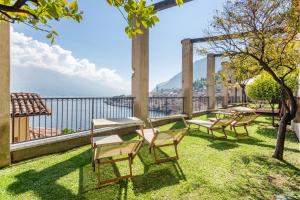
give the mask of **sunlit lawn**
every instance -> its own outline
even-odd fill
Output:
[[[213,140],[211,136],[207,134],[205,129],[191,131],[183,140],[178,149],[180,158],[177,162],[169,162],[158,165],[154,164],[146,146],[143,147],[134,161],[133,167],[134,179],[120,183],[96,189],[96,175],[92,170],[90,163],[91,159],[91,153],[89,145],[64,153],[41,157],[16,164],[0,171],[0,199],[52,199],[56,200],[65,199],[195,199],[273,199],[278,195],[288,196],[300,200],[300,146],[292,132],[287,133],[284,163],[271,158],[274,148],[276,131],[270,125],[270,119],[265,117],[259,117],[255,123],[249,129],[250,137],[243,136],[237,139],[228,128],[229,139],[225,140]],[[106,167],[102,176],[110,177],[127,172],[127,162]],[[162,154],[174,155],[172,149],[163,149]],[[160,129],[182,126],[178,123],[164,126]],[[133,138],[130,134],[126,139]],[[243,132],[242,127],[238,132]]]

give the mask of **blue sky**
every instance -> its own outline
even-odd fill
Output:
[[[105,0],[78,0],[80,9],[84,11],[84,20],[79,24],[75,22],[62,20],[63,21],[52,23],[59,35],[55,43],[66,50],[71,51],[73,56],[80,59],[87,59],[96,65],[96,68],[107,68],[115,70],[123,79],[130,81],[131,75],[131,41],[127,36],[124,31],[126,24],[116,9],[108,6]],[[156,84],[167,80],[177,73],[181,70],[181,45],[180,41],[185,38],[191,38],[204,36],[203,32],[209,23],[216,9],[220,9],[225,0],[195,0],[180,7],[175,7],[158,13],[158,15],[161,21],[150,31],[150,88],[153,88]],[[23,25],[14,25],[14,31],[23,33],[41,42],[50,43],[45,37],[45,33],[36,31]]]

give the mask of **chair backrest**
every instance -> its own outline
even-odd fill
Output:
[[[115,143],[100,144],[102,145],[97,146],[95,153],[95,157],[99,158],[103,158],[126,154],[130,155],[134,158],[142,145],[143,140],[141,139],[137,140],[124,141]]]
[[[212,128],[222,128],[222,127],[224,128],[228,126],[235,120],[238,118],[238,114],[236,113],[233,114],[233,115],[228,118],[221,119],[217,119],[211,127]]]
[[[248,124],[254,121],[258,116],[256,113],[243,113],[245,114],[241,114],[236,120],[236,125],[237,123],[242,124],[240,123],[244,124]]]
[[[184,117],[185,116],[179,115],[177,116],[173,116],[172,119],[177,119],[181,120],[184,124],[184,128],[175,129],[171,130],[163,131],[163,133],[168,134],[172,134],[173,138],[173,140],[177,140],[175,141],[180,142],[186,133],[187,133],[188,129],[188,125]],[[160,133],[159,129],[155,129],[152,122],[153,119],[149,118],[148,117],[148,122],[150,126],[153,131],[154,135],[155,134],[150,144],[151,145],[153,145],[157,137],[161,132]]]

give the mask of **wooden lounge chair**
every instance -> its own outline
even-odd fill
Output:
[[[148,119],[149,124],[151,128],[147,129],[139,130],[135,131],[144,139],[145,142],[149,144],[149,153],[153,152],[154,157],[155,161],[157,164],[163,162],[173,160],[178,160],[179,158],[177,148],[177,146],[183,138],[186,133],[187,133],[188,129],[187,124],[183,116],[177,116],[183,121],[184,125],[184,128],[177,129],[164,131],[161,131],[153,127],[153,120],[156,120],[154,119]],[[162,147],[166,147],[168,146],[174,146],[175,150],[176,156],[171,157],[159,158],[156,153],[156,149]]]
[[[215,121],[196,120],[187,120],[187,122],[189,125],[189,130],[191,125],[196,125],[200,128],[201,127],[207,128],[207,131],[208,135],[211,131],[213,138],[227,138],[227,135],[225,131],[225,128],[231,124],[234,120],[235,118],[231,117],[233,118],[219,119],[215,119]],[[215,130],[222,130],[224,136],[220,137],[215,136],[214,133]]]
[[[94,133],[96,129],[109,128],[117,128],[135,126],[139,126],[141,130],[142,130],[144,126],[144,122],[141,120],[135,117],[130,117],[126,118],[108,118],[96,119],[92,119],[91,124],[91,138],[92,157],[91,155],[92,161],[92,165],[95,172],[95,164],[94,160],[95,150],[95,141],[96,141]]]
[[[113,135],[109,136],[93,137],[94,151],[94,155],[93,159],[95,164],[97,165],[98,179],[98,187],[100,187],[108,184],[117,182],[121,180],[131,178],[132,176],[132,164],[133,160],[142,144],[142,139],[138,140],[124,141],[117,135]],[[129,165],[129,174],[127,175],[121,176],[114,178],[101,181],[100,176],[100,165],[109,164],[113,164],[117,162],[121,162],[122,161],[128,161]],[[104,158],[112,158],[108,160]]]
[[[95,172],[96,163],[98,166],[98,187],[111,183],[118,182],[119,180],[126,179],[132,177],[132,167],[131,169],[132,162],[142,144],[142,140],[123,141],[118,135],[114,135],[106,136],[95,137],[94,130],[98,129],[107,128],[117,128],[135,126],[139,126],[142,130],[145,122],[135,117],[129,117],[127,118],[112,118],[92,119],[91,124],[91,135],[92,157],[92,165]],[[126,159],[129,163],[129,175],[121,176],[103,181],[100,180],[100,165],[107,164],[111,164],[122,161],[126,161]],[[109,160],[104,158],[112,158]]]
[[[242,134],[238,134],[236,130],[236,127],[240,127],[243,126],[246,132],[247,137],[249,134],[247,128],[247,126],[253,122],[258,116],[256,113],[252,112],[253,113],[246,113],[240,114],[232,123],[231,121],[230,128],[233,129],[236,136],[240,135]]]

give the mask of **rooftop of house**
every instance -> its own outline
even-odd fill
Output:
[[[47,107],[42,100],[39,94],[35,93],[11,93],[11,112],[10,112],[13,117],[21,117],[30,116],[45,115],[49,115],[51,114],[48,109]]]

